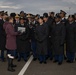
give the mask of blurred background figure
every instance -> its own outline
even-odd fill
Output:
[[[1,61],[4,62],[5,61],[4,54],[4,50],[6,50],[5,46],[6,42],[6,34],[4,28],[3,30],[3,25],[6,21],[6,19],[8,15],[8,14],[2,11],[1,13],[0,11],[0,44],[1,56]]]

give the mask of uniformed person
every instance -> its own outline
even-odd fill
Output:
[[[66,25],[67,19],[65,18],[66,16],[66,12],[62,10],[60,10],[60,12],[61,22],[65,25]]]
[[[51,30],[52,26],[51,28],[53,21],[53,19],[51,18],[49,18],[48,13],[44,13],[43,16],[44,23],[46,23],[46,25],[47,25],[49,30],[48,31],[48,53],[46,57],[46,58],[50,57],[51,61],[53,59],[53,55],[51,47],[51,32],[52,28]]]
[[[52,27],[52,36],[51,34],[52,42],[52,47],[54,55],[54,62],[58,62],[58,65],[61,65],[63,61],[64,48],[65,34],[65,26],[64,26],[62,22],[61,24],[61,18],[58,14],[55,18],[55,22]]]
[[[20,11],[20,17],[25,17],[25,15],[24,11]]]
[[[16,14],[15,19],[15,24],[19,24],[19,18],[20,18],[19,14]]]
[[[43,22],[43,17],[40,17],[39,20],[39,24],[36,28],[35,35],[35,37],[37,41],[37,53],[40,63],[44,63],[43,62],[46,64],[47,63],[46,60],[47,50],[47,46],[48,32],[48,28],[46,24],[44,23]]]
[[[19,53],[18,57],[18,61],[21,61],[22,56],[25,62],[27,61],[27,54],[30,50],[30,46],[29,37],[29,29],[27,25],[26,23],[25,25],[25,18],[24,17],[20,17],[20,22],[18,26],[17,24],[17,30],[19,30],[19,28],[24,28],[21,30],[22,34],[17,36],[17,52]]]
[[[6,20],[5,20],[8,15],[5,13],[0,12],[0,45],[1,55],[1,59],[3,63],[5,61],[4,57],[4,53],[6,41],[6,34],[4,29],[3,28],[3,24],[4,24]]]
[[[55,20],[55,12],[49,12],[49,18],[54,20],[53,21]]]
[[[66,41],[67,55],[67,62],[69,63],[73,63],[75,55],[76,49],[76,24],[74,20],[75,19],[74,15],[69,15],[68,20],[68,22],[66,26]]]
[[[59,12],[61,18],[61,22],[62,22],[65,27],[67,23],[68,22],[66,18],[66,12],[62,10],[60,10],[60,14]],[[64,43],[64,59],[66,60],[67,59],[66,52],[66,43]]]

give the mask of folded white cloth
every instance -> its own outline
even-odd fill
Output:
[[[8,54],[7,56],[12,59],[14,59],[13,55],[12,57],[11,54]]]

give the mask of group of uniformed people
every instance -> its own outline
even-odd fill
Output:
[[[14,65],[13,62],[14,58],[18,58],[17,59],[19,63],[21,60],[22,57],[26,63],[27,60],[30,55],[31,51],[32,52],[34,61],[38,59],[41,65],[42,63],[47,64],[47,59],[50,58],[50,60],[55,60],[53,61],[54,63],[57,62],[60,66],[65,58],[68,63],[73,63],[75,58],[76,48],[76,14],[71,15],[70,14],[66,20],[65,16],[66,18],[66,12],[62,10],[60,10],[60,13],[55,14],[54,12],[44,13],[43,16],[40,16],[38,13],[37,15],[29,14],[24,13],[24,11],[21,11],[19,14],[11,13],[9,17],[8,14],[9,13],[2,11],[0,13],[0,47],[1,53],[0,58],[3,63],[5,60],[4,54],[4,50],[7,50],[8,67],[8,71],[14,72],[15,70],[12,68],[17,66],[18,65]]]

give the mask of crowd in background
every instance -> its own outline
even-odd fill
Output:
[[[10,71],[14,72],[15,70],[12,68],[17,66],[13,64],[13,60],[16,58],[19,63],[23,57],[25,62],[26,62],[31,54],[33,54],[33,61],[36,61],[38,59],[40,64],[45,63],[43,64],[47,64],[47,60],[49,57],[51,61],[52,59],[54,63],[58,62],[58,65],[61,65],[64,59],[66,59],[66,62],[69,63],[73,63],[75,59],[76,45],[76,13],[71,15],[71,13],[66,20],[66,18],[65,18],[67,13],[65,11],[61,10],[60,9],[60,13],[51,12],[47,13],[43,13],[43,16],[38,15],[40,14],[33,15],[35,14],[28,13],[28,14],[23,11],[17,14],[18,13],[11,13],[9,17],[8,12],[2,11],[0,11],[0,48],[1,52],[0,59],[2,62],[5,62],[5,58],[7,57],[4,57],[5,53],[4,52],[6,49],[7,53],[8,67],[8,71]]]

